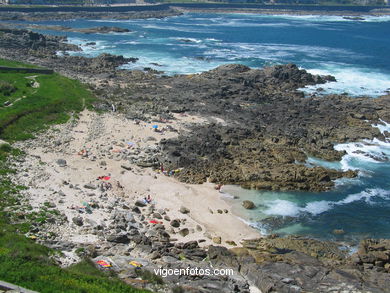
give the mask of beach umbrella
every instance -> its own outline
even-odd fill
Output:
[[[158,127],[158,125],[153,125],[152,127],[153,129],[157,129]]]

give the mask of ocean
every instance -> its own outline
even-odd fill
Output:
[[[191,13],[163,19],[117,20],[98,20],[46,21],[38,24],[70,26],[80,28],[103,26],[114,26],[131,29],[130,33],[94,34],[66,33],[70,42],[82,46],[83,52],[70,52],[76,55],[95,56],[102,53],[109,53],[139,58],[139,62],[123,65],[124,69],[142,69],[146,67],[162,71],[167,75],[199,73],[227,63],[240,63],[256,68],[277,64],[294,63],[312,73],[335,75],[337,82],[301,89],[309,95],[321,87],[321,93],[346,93],[355,97],[362,96],[378,97],[390,90],[390,16],[377,17],[368,15],[362,20],[345,19],[340,16],[307,15],[303,16],[280,15],[232,14],[213,14]],[[278,192],[245,190],[235,186],[224,186],[224,197],[232,204],[234,212],[244,220],[264,233],[299,234],[319,238],[355,242],[365,237],[390,238],[390,142],[374,140],[335,145],[335,148],[347,151],[341,162],[328,162],[310,157],[306,163],[310,166],[321,165],[341,170],[354,169],[359,171],[359,178],[338,180],[333,190],[321,193],[303,192]],[[254,201],[257,208],[249,211],[242,208],[241,203],[245,198]],[[384,133],[390,130],[390,125],[385,121],[376,126]],[[39,30],[43,33],[62,34],[58,32]]]

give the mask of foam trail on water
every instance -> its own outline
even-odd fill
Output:
[[[244,219],[240,217],[237,217],[238,219],[247,225],[256,229],[260,231],[261,234],[266,235],[268,234],[267,230],[261,223],[257,222],[252,222]]]
[[[368,163],[377,164],[385,162],[390,160],[390,145],[389,138],[385,138],[387,141],[382,141],[376,138],[370,140],[363,140],[360,142],[356,142],[339,144],[334,146],[334,149],[338,151],[345,151],[346,153],[340,162],[343,170],[367,170],[364,165]],[[374,124],[371,126],[378,128],[381,133],[385,136],[388,131],[390,134],[390,124],[382,120],[379,121],[382,123]],[[369,165],[373,168],[376,166]]]
[[[297,217],[302,214],[306,214],[317,215],[327,211],[337,206],[346,205],[359,201],[363,201],[368,204],[372,204],[374,203],[373,199],[378,198],[384,199],[386,200],[390,199],[390,190],[378,189],[368,189],[363,191],[359,193],[349,195],[345,198],[341,200],[333,202],[324,200],[320,201],[315,201],[307,203],[305,206],[300,206],[297,204],[287,200],[281,200],[279,199],[265,202],[267,209],[263,212],[268,215]]]
[[[284,19],[301,21],[304,22],[315,22],[313,23],[320,22],[374,22],[386,22],[390,21],[390,16],[387,15],[381,16],[362,15],[361,18],[362,19],[345,18],[342,16],[320,15],[282,15],[274,14],[276,15],[271,15],[261,16],[263,17]],[[253,16],[257,16],[254,13]]]
[[[386,136],[386,132],[390,133],[390,123],[388,123],[385,121],[381,119],[378,120],[382,123],[374,124],[372,125],[373,127],[378,128],[381,133],[385,136]],[[386,138],[387,140],[390,138]]]
[[[386,74],[380,73],[367,68],[355,68],[341,64],[335,64],[331,66],[325,66],[321,69],[309,69],[308,72],[313,74],[326,75],[332,75],[336,77],[337,82],[331,82],[324,84],[308,86],[301,90],[307,93],[312,93],[316,92],[319,88],[323,89],[325,94],[334,93],[341,94],[345,92],[352,96],[365,96],[377,97],[385,94],[390,88],[390,76]]]

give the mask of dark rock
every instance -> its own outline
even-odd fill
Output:
[[[145,207],[146,205],[142,200],[138,200],[135,202],[135,206],[138,207]]]
[[[122,233],[118,234],[114,234],[108,235],[107,234],[106,239],[108,242],[123,243],[128,243],[129,241],[129,239],[126,234]]]
[[[180,221],[176,219],[175,219],[171,221],[170,224],[171,226],[176,228],[180,227]]]
[[[184,237],[188,235],[189,233],[189,229],[188,228],[184,228],[180,230],[179,231],[178,233],[182,236]]]
[[[246,200],[242,202],[242,206],[246,209],[254,209],[256,207],[254,203],[252,201]]]
[[[62,167],[66,167],[67,165],[67,164],[66,160],[62,159],[58,159],[56,162],[58,166]]]
[[[83,226],[83,219],[80,217],[76,217],[72,218],[72,222],[76,225],[79,226]]]
[[[94,190],[98,188],[93,184],[85,184],[83,187],[87,189],[89,189]]]

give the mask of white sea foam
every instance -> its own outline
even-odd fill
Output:
[[[200,39],[185,37],[170,37],[169,39],[175,40],[181,42],[192,43],[196,43],[198,44],[204,42]]]
[[[325,201],[327,200],[309,202],[303,206],[301,206],[296,203],[286,200],[277,199],[275,200],[265,201],[264,203],[268,208],[263,212],[268,215],[281,216],[287,216],[296,217],[302,214],[307,213],[313,215],[317,215],[327,211],[337,206],[346,205],[355,202],[359,201],[363,201],[368,204],[375,204],[374,199],[379,198],[387,200],[390,200],[390,191],[378,188],[374,189],[368,189],[363,191],[359,193],[349,195],[343,199],[338,201]]]
[[[263,225],[262,223],[258,222],[254,222],[244,219],[240,217],[237,217],[238,219],[247,225],[256,229],[260,231],[261,234],[266,235],[268,234],[267,230]]]
[[[311,69],[307,71],[313,74],[326,75],[332,75],[336,77],[337,82],[334,82],[306,87],[302,90],[308,93],[313,93],[319,88],[323,88],[325,94],[334,93],[340,94],[345,92],[353,96],[366,96],[364,95],[375,97],[386,94],[386,92],[390,87],[390,75],[386,74],[367,68],[358,68],[349,66],[345,64],[331,64],[333,65],[325,64],[322,69]]]
[[[390,133],[390,123],[388,123],[381,119],[379,119],[381,123],[373,124],[372,126],[379,129],[379,131],[387,138],[385,139],[390,139],[386,137],[386,132]],[[382,142],[381,142],[382,144],[384,143]]]
[[[347,50],[327,47],[286,44],[272,43],[246,43],[243,42],[239,43],[223,43],[223,46],[215,47],[203,54],[215,58],[231,60],[233,61],[246,58],[250,58],[275,61],[276,62],[280,62],[283,60],[294,59],[299,56],[304,55],[308,59],[326,58],[331,54],[341,56],[350,57],[354,53]]]
[[[149,67],[157,70],[166,72],[168,74],[188,74],[197,73],[212,69],[224,63],[222,62],[210,61],[206,59],[201,59],[182,57],[179,58],[174,56],[171,56],[167,54],[163,54],[150,51],[133,51],[122,54],[126,57],[136,56],[140,56],[138,61],[135,63],[131,63],[121,66],[121,68],[128,69],[141,69],[141,70],[145,67]],[[152,63],[158,63],[161,66],[157,66]]]
[[[250,21],[247,21],[251,19],[246,18],[238,19],[240,18],[233,19],[219,18],[210,19],[212,23],[205,23],[199,24],[197,25],[205,26],[209,26],[230,27],[239,27],[243,28],[252,27],[288,27],[293,25],[294,24],[284,22],[280,23],[275,22],[271,23],[262,23]]]
[[[78,38],[68,38],[68,42],[72,44],[78,45],[82,50],[82,52],[81,53],[77,51],[73,52],[68,52],[72,55],[79,55],[81,54],[89,56],[95,56],[107,51],[109,49],[113,49],[116,47],[115,44],[111,44],[105,41],[99,40],[93,40],[97,44],[93,45],[86,45],[91,41],[87,40]]]
[[[390,16],[385,15],[383,16],[379,16],[363,15],[359,17],[362,19],[355,19],[348,17],[341,16],[321,15],[280,15],[274,14],[276,15],[264,15],[260,17],[276,18],[280,18],[284,19],[293,20],[313,22],[386,22],[390,21]]]
[[[277,199],[278,200],[266,201],[265,204],[268,208],[263,212],[268,215],[289,216],[295,217],[296,216],[301,212],[301,208],[296,204],[292,202],[287,200]]]
[[[197,29],[180,26],[168,25],[158,25],[150,24],[146,24],[142,27],[147,29],[164,30],[175,31],[193,33],[215,33],[213,30],[209,29],[206,30],[202,28]]]
[[[335,145],[334,149],[338,151],[344,151],[347,153],[342,158],[341,162],[341,166],[343,170],[357,170],[366,171],[366,175],[370,168],[370,167],[364,166],[368,163],[373,164],[377,164],[385,162],[390,160],[390,143],[388,138],[384,141],[375,138],[371,140],[366,139],[359,142],[355,142],[339,144]],[[384,135],[390,130],[390,124],[382,120],[378,123],[371,126],[378,128],[380,132]],[[374,165],[370,165],[372,169],[373,166]]]

